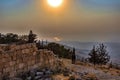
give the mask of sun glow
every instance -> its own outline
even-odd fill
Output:
[[[63,1],[64,0],[47,0],[48,4],[51,6],[56,8],[57,7],[61,5],[62,5]]]
[[[62,40],[58,37],[54,37],[54,40],[59,42],[60,41]]]

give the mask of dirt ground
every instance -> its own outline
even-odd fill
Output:
[[[73,71],[74,71],[74,72],[77,77],[81,77],[81,74],[85,74],[86,73],[92,75],[90,76],[95,76],[99,79],[97,80],[120,80],[120,70],[114,69],[110,68],[112,69],[102,68],[97,67],[95,68],[94,66],[87,63],[80,62],[76,62],[76,64],[71,64],[71,60],[67,59],[62,59],[63,62],[66,67]]]

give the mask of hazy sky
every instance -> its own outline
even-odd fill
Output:
[[[52,39],[59,40],[59,39],[63,40],[72,41],[70,40],[79,41],[114,41],[120,42],[120,0],[64,0],[63,4],[59,7],[58,8],[54,8],[50,7],[46,1],[47,0],[0,0],[0,32],[3,33],[9,32],[13,32],[21,34],[26,34],[28,33],[30,29],[32,29],[34,33],[38,34],[40,38],[54,40]]]

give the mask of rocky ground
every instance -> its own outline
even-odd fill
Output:
[[[52,76],[54,74],[53,71],[47,68],[43,68],[45,69],[36,69],[26,72],[23,73],[23,72],[19,74],[14,78],[8,79],[10,78],[7,79],[7,78],[3,80],[53,80],[52,79],[51,75]]]
[[[66,66],[72,71],[72,75],[73,75],[79,80],[120,80],[120,70],[114,69],[100,68],[98,67],[94,68],[94,66],[90,65],[89,64],[80,62],[75,64],[71,64],[71,61],[66,59],[63,59],[63,61],[65,65]]]
[[[94,68],[94,66],[90,65],[91,64],[80,62],[75,63],[77,64],[71,64],[71,60],[67,59],[62,59],[63,63],[65,67],[63,70],[59,70],[59,68],[58,68],[55,70],[54,71],[49,69],[50,68],[37,69],[33,70],[23,73],[17,74],[19,75],[15,78],[10,80],[120,80],[120,70],[114,69],[100,68],[98,67]]]

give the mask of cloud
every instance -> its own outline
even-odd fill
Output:
[[[57,37],[54,37],[54,40],[57,41],[61,41],[61,39]]]

